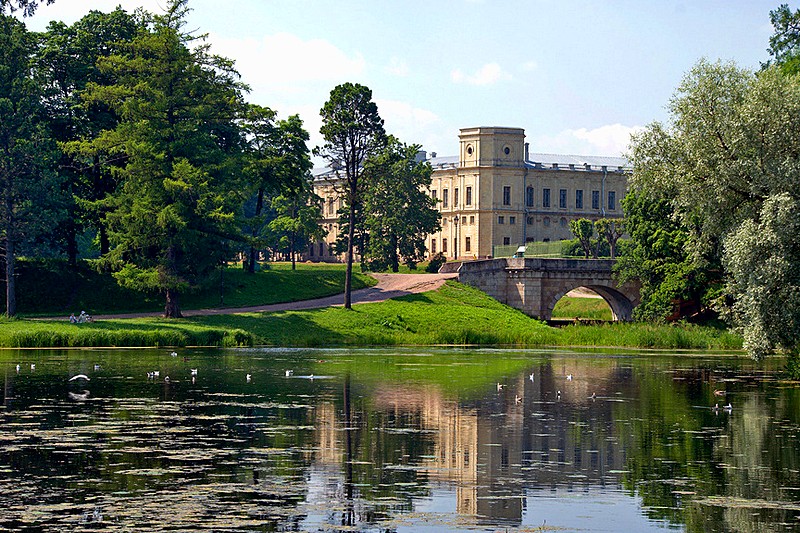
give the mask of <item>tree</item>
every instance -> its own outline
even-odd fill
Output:
[[[770,260],[792,260],[786,253],[790,246],[776,246],[762,264],[751,263],[740,244],[757,229],[769,229],[766,207],[781,205],[790,212],[786,198],[796,199],[800,193],[800,82],[796,76],[787,76],[774,66],[755,74],[730,64],[701,61],[687,74],[670,104],[671,122],[668,127],[653,123],[634,139],[632,146],[633,175],[630,183],[633,191],[668,200],[674,220],[686,234],[685,252],[695,270],[705,271],[710,279],[720,265],[750,264],[753,268],[747,277],[727,285],[728,296],[735,302],[757,296],[763,301],[773,296],[761,289],[759,278],[768,275]],[[757,338],[764,343],[759,349],[748,343],[750,354],[756,357],[777,346],[778,331],[766,329]],[[731,315],[745,331],[754,326],[754,314],[737,312],[735,307]],[[784,302],[786,313],[793,314],[798,307],[793,300]],[[758,327],[775,328],[777,323],[763,319]],[[795,348],[800,337],[793,336],[791,346]],[[789,237],[798,247],[797,233]],[[633,237],[636,229],[631,221],[630,228]]]
[[[256,244],[267,222],[265,208],[268,194],[276,194],[282,197],[277,203],[281,209],[279,216],[284,217],[281,222],[287,231],[300,232],[292,239],[292,247],[309,231],[317,235],[305,221],[301,222],[296,217],[303,217],[307,214],[302,204],[310,199],[308,174],[312,167],[307,143],[309,136],[297,114],[275,124],[275,112],[259,106],[250,106],[249,119],[245,128],[248,138],[246,173],[256,195],[254,214],[246,221],[250,227],[251,239],[248,267],[250,273],[254,273],[257,251]]]
[[[305,179],[303,185],[298,189],[290,189],[272,199],[271,204],[273,210],[277,216],[269,224],[269,228],[274,237],[274,245],[279,249],[288,251],[292,264],[292,270],[296,269],[296,252],[315,240],[324,238],[325,232],[318,222],[322,215],[318,197],[313,191],[313,186],[310,179]]]
[[[608,242],[611,260],[616,257],[616,249],[618,240],[620,239],[625,232],[624,219],[598,219],[594,224],[596,230],[599,236]]]
[[[570,230],[579,241],[586,257],[587,260],[592,253],[596,259],[596,249],[593,248],[591,244],[592,238],[594,234],[594,225],[591,220],[582,218],[569,221]]]
[[[6,316],[16,316],[16,273],[15,268],[17,256],[25,243],[52,229],[59,204],[59,177],[54,171],[56,155],[55,145],[48,136],[45,111],[41,104],[40,84],[31,75],[35,43],[33,35],[27,32],[24,25],[14,18],[0,14],[0,125],[0,243],[5,261],[6,303]]]
[[[425,192],[430,189],[432,169],[429,163],[418,159],[419,145],[406,145],[390,135],[386,147],[365,163],[364,228],[368,238],[365,249],[365,255],[371,268],[378,270],[389,268],[394,272],[398,271],[401,257],[405,264],[412,268],[425,256],[425,236],[440,229],[440,213],[435,209],[436,201]]]
[[[378,152],[385,144],[385,131],[370,89],[362,85],[349,82],[338,86],[331,91],[329,99],[321,109],[322,125],[320,131],[326,141],[323,146],[315,150],[316,154],[328,159],[332,166],[344,168],[344,184],[342,192],[348,213],[347,263],[346,267],[344,308],[351,309],[352,272],[356,218],[356,212],[360,207],[364,186],[362,176],[366,160]]]
[[[51,22],[42,38],[37,57],[37,64],[45,89],[45,105],[50,118],[52,137],[58,141],[63,151],[60,163],[61,172],[68,178],[64,181],[65,191],[72,200],[65,212],[66,216],[53,237],[66,251],[71,265],[75,266],[78,252],[77,237],[88,226],[97,232],[100,254],[108,254],[109,246],[105,223],[104,199],[117,187],[109,168],[116,164],[106,153],[95,149],[88,154],[80,152],[86,145],[82,140],[96,137],[102,130],[115,128],[119,120],[118,115],[100,101],[87,106],[80,100],[88,84],[111,85],[116,81],[109,72],[101,72],[97,67],[98,58],[121,52],[122,43],[129,43],[140,29],[144,29],[141,14],[131,15],[119,8],[108,14],[92,11],[70,27],[60,22]]]
[[[770,20],[775,30],[774,34],[770,38],[768,52],[774,59],[774,63],[778,65],[785,74],[795,74],[800,72],[800,9],[792,12],[786,3],[777,9],[770,12]],[[769,66],[771,62],[767,62],[764,66]]]
[[[0,15],[4,14],[7,11],[12,14],[19,10],[21,10],[23,16],[28,17],[33,15],[39,5],[43,3],[39,0],[0,0]],[[47,5],[53,4],[55,0],[46,0]]]
[[[187,0],[171,0],[164,15],[152,17],[148,31],[141,31],[123,54],[100,59],[99,68],[117,78],[117,84],[110,86],[89,85],[86,97],[87,103],[102,102],[119,114],[121,121],[116,128],[102,132],[91,144],[97,149],[125,156],[125,166],[111,169],[122,184],[110,198],[108,218],[111,249],[101,260],[115,269],[114,275],[121,285],[144,291],[158,291],[165,295],[165,317],[181,317],[179,296],[208,277],[230,253],[230,239],[236,237],[235,217],[240,201],[237,178],[242,135],[237,123],[243,105],[241,97],[242,86],[230,60],[209,54],[209,46],[183,31]]]

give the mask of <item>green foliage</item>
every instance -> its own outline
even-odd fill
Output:
[[[446,262],[446,258],[442,252],[438,252],[431,258],[425,270],[430,273],[437,273]]]
[[[628,275],[638,268],[643,279],[643,302],[661,300],[657,314],[666,308],[666,300],[676,295],[708,301],[725,264],[732,278],[726,293],[735,303],[729,315],[745,330],[747,349],[757,358],[777,346],[794,346],[798,341],[797,317],[800,293],[794,290],[795,276],[789,267],[782,264],[795,262],[796,232],[785,230],[800,188],[800,137],[800,83],[796,76],[787,76],[773,66],[755,74],[731,64],[700,62],[686,75],[669,107],[672,120],[668,128],[654,123],[633,140],[634,174],[629,184],[643,201],[656,202],[665,215],[660,222],[650,219],[655,227],[670,228],[663,234],[651,232],[649,237],[641,234],[629,216],[629,229],[633,238],[643,244],[651,238],[667,252],[656,258],[641,246],[628,264]],[[780,237],[768,237],[772,247],[747,250],[761,231],[786,233]],[[777,292],[769,280],[774,274],[789,285]],[[653,276],[645,272],[647,259],[654,259]],[[781,317],[772,317],[779,305]],[[718,298],[721,305],[730,299]]]
[[[48,5],[52,4],[56,0],[46,0],[46,2],[39,0],[0,0],[0,16],[4,14],[7,9],[9,13],[14,13],[19,10],[23,16],[28,17],[33,16],[38,6],[45,3]]]
[[[619,240],[625,232],[625,225],[623,219],[610,219],[604,218],[595,221],[594,225],[600,240],[604,240],[608,246],[609,252],[609,256],[613,259],[617,256],[617,244]]]
[[[52,231],[60,217],[62,195],[60,190],[61,178],[55,171],[57,154],[55,145],[49,135],[39,81],[32,76],[33,66],[34,38],[17,19],[0,13],[0,248],[4,253],[6,301],[6,316],[16,315],[15,261],[27,243]]]
[[[51,134],[63,149],[59,167],[65,177],[64,190],[69,197],[64,216],[51,238],[57,249],[66,253],[74,266],[79,253],[79,235],[89,227],[97,233],[100,253],[107,253],[109,248],[104,220],[107,209],[103,202],[106,196],[114,191],[117,184],[111,173],[111,167],[118,166],[108,150],[98,148],[87,151],[89,144],[84,140],[95,138],[103,129],[113,129],[119,123],[119,116],[108,106],[100,102],[87,102],[82,99],[87,87],[91,85],[108,87],[117,82],[114,75],[97,68],[98,59],[121,53],[124,45],[129,45],[137,32],[145,29],[143,17],[139,14],[131,15],[119,8],[109,13],[92,11],[71,26],[58,22],[51,22],[42,37],[37,56],[37,68],[46,92],[45,104],[50,120]]]
[[[123,184],[115,191],[107,217],[112,248],[104,257],[105,264],[116,271],[121,283],[144,290],[158,290],[166,295],[165,316],[180,317],[179,294],[201,283],[231,253],[227,239],[237,234],[234,216],[240,201],[236,193],[236,155],[240,150],[240,132],[236,123],[242,107],[240,83],[230,61],[210,54],[207,46],[184,31],[187,0],[171,0],[164,15],[153,17],[149,31],[141,31],[123,54],[99,59],[99,68],[117,78],[114,86],[90,86],[85,99],[107,105],[120,115],[122,121],[112,130],[105,130],[92,143],[97,150],[114,145],[117,155],[125,155],[125,166],[113,170]]]
[[[770,20],[776,32],[770,37],[768,51],[784,74],[796,74],[800,72],[800,10],[791,11],[787,4],[783,4],[770,12]]]
[[[745,348],[757,358],[761,358],[775,348],[794,351],[800,338],[800,248],[797,241],[800,230],[800,199],[784,193],[771,197],[764,203],[760,220],[746,220],[725,241],[724,264],[729,275],[728,291],[737,296],[732,309],[734,321],[742,326]]]
[[[596,248],[592,249],[591,241],[594,234],[594,225],[591,220],[582,218],[569,221],[570,230],[580,243],[584,253],[584,255],[588,260],[590,253],[597,257]]]
[[[362,196],[365,184],[362,179],[365,162],[383,148],[386,142],[383,119],[379,117],[377,106],[372,100],[372,91],[364,86],[347,82],[337,86],[331,91],[329,99],[320,112],[322,119],[321,133],[326,141],[322,147],[315,149],[314,153],[328,160],[332,168],[343,169],[344,181],[340,193],[344,199],[346,212],[348,219],[345,227],[347,232],[346,244],[347,250],[345,292],[344,307],[350,308],[351,277],[355,243],[357,213],[361,211]]]
[[[432,169],[429,163],[417,160],[419,145],[406,145],[390,136],[384,149],[365,163],[364,177],[366,184],[363,203],[364,219],[364,230],[368,237],[364,252],[366,262],[371,270],[384,270],[388,268],[397,273],[401,259],[409,268],[422,260],[425,253],[425,236],[440,229],[440,214],[435,208],[435,200],[425,192],[430,188]]]

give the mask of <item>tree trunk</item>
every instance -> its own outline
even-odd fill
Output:
[[[100,222],[98,229],[100,250],[100,254],[104,256],[109,253],[110,249],[110,243],[109,239],[108,232],[105,225],[105,216]]]
[[[352,274],[354,250],[354,237],[355,233],[354,229],[355,221],[355,207],[351,201],[350,203],[348,221],[348,235],[347,258],[345,281],[345,290],[344,309],[352,309],[351,302]],[[351,194],[351,198],[355,196],[354,191]]]
[[[263,209],[264,197],[265,192],[263,188],[259,188],[258,192],[254,218],[254,222],[257,221],[260,216]],[[252,244],[249,251],[249,260],[247,272],[251,274],[255,274],[255,264],[257,257],[257,251]],[[251,231],[251,236],[255,239],[258,235],[258,229],[254,225]]]
[[[68,264],[71,269],[76,269],[77,265],[78,246],[77,241],[77,229],[74,220],[75,213],[71,212],[71,220],[67,223],[68,225],[66,239],[66,244],[68,260]]]
[[[6,316],[10,318],[16,315],[15,271],[15,253],[13,240],[7,237],[6,242],[5,272],[6,278]]]
[[[390,238],[390,246],[391,250],[390,253],[390,264],[392,272],[397,273],[399,270],[399,259],[397,249],[397,236],[393,234]]]
[[[292,233],[290,239],[290,252],[292,267],[293,272],[296,268],[296,263],[295,242],[295,238],[296,238],[294,233]]]
[[[164,317],[167,318],[182,318],[179,303],[179,293],[174,289],[166,289],[166,299]]]

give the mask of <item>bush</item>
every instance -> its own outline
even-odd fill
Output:
[[[444,255],[440,252],[431,258],[429,263],[426,268],[426,272],[431,273],[437,273],[442,266],[446,263],[446,259]]]

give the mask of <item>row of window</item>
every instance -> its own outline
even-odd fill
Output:
[[[464,239],[464,253],[472,252],[471,245],[471,237],[467,236]],[[442,238],[442,247],[441,252],[444,254],[448,253],[448,238]],[[432,239],[431,244],[431,254],[437,254],[437,239]]]
[[[525,202],[527,207],[535,207],[535,198],[534,187],[527,187],[526,191]],[[579,189],[575,191],[575,200],[574,205],[576,209],[584,209],[584,190]],[[599,190],[591,190],[591,209],[599,210],[601,199]],[[551,188],[542,188],[542,207],[547,208],[551,207]],[[567,209],[568,197],[568,189],[559,189],[559,197],[558,202],[559,208]],[[616,191],[608,191],[607,200],[607,210],[616,210]],[[512,191],[510,186],[503,186],[503,205],[511,206]],[[442,189],[441,203],[443,208],[449,208],[449,189]],[[466,189],[465,206],[472,206],[472,187],[467,185]],[[459,188],[454,188],[453,208],[459,206]],[[432,190],[431,192],[433,199],[438,199],[437,190]]]
[[[465,192],[465,206],[471,206],[473,199],[472,186],[467,186]],[[442,207],[447,208],[449,207],[449,189],[442,189]],[[459,189],[457,186],[454,190],[454,199],[453,206],[455,207],[459,205]],[[437,199],[437,190],[431,190],[432,198]]]

